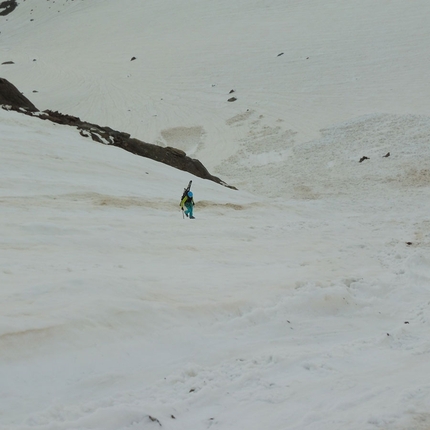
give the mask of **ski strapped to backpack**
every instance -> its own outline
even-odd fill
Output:
[[[187,187],[185,188],[184,189],[179,205],[181,206],[182,201],[187,195],[191,188],[192,182],[192,180],[190,180]],[[184,210],[185,209],[181,208],[182,209],[183,219],[184,217]]]
[[[185,187],[181,198],[181,202],[188,193],[190,191],[192,183],[192,180],[190,180],[188,186],[186,188]]]

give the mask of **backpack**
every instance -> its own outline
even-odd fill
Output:
[[[182,201],[187,195],[190,190],[192,184],[192,180],[191,179],[187,187],[185,188],[184,189],[180,202],[181,203]]]

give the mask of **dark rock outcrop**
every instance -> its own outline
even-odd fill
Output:
[[[0,78],[0,105],[8,105],[17,110],[21,108],[28,111],[34,112],[39,111],[15,86],[5,79]]]
[[[17,3],[16,0],[6,0],[0,3],[0,16],[4,16],[9,14],[10,13],[17,7]]]
[[[78,129],[81,136],[90,138],[95,141],[104,144],[117,146],[135,154],[141,156],[160,162],[181,170],[186,171],[198,177],[210,180],[227,187],[235,189],[235,188],[226,184],[219,178],[210,174],[209,172],[199,160],[188,157],[185,152],[179,149],[171,147],[163,147],[141,141],[130,136],[130,134],[118,131],[106,126],[102,126],[84,121],[77,117],[48,110],[41,112],[12,85],[6,79],[0,78],[0,105],[6,105],[4,109],[17,111],[31,116],[63,125],[75,127]]]
[[[162,147],[133,138],[127,133],[117,131],[108,127],[86,122],[77,117],[47,110],[38,115],[40,119],[52,121],[59,124],[73,126],[80,130],[80,134],[85,137],[90,136],[94,141],[105,144],[117,146],[135,154],[141,156],[160,162],[190,173],[201,178],[208,179],[223,185],[228,186],[220,179],[210,174],[209,172],[199,160],[188,157],[186,153],[176,148],[168,147]]]

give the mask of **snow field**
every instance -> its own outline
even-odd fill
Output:
[[[39,108],[56,110],[126,132],[144,141],[181,148],[240,191],[230,190],[114,148],[83,139],[77,131],[0,109],[0,429],[13,430],[233,429],[326,430],[428,430],[430,426],[429,339],[430,270],[429,171],[429,1],[311,1],[163,2],[128,0],[26,1],[1,22],[0,56],[14,65],[1,65],[1,76],[15,84]],[[196,200],[196,221],[183,220],[177,203],[183,187],[192,179]]]
[[[160,425],[167,428],[248,426],[264,420],[270,428],[369,428],[406,422],[424,422],[428,388],[422,376],[427,370],[428,285],[430,274],[425,200],[415,206],[415,212],[399,207],[394,218],[392,200],[367,197],[352,203],[342,195],[318,200],[282,201],[235,191],[193,177],[197,205],[195,222],[183,219],[176,205],[178,184],[187,184],[189,175],[114,148],[82,140],[76,131],[3,111],[2,155],[8,162],[2,177],[2,268],[1,359],[5,370],[2,415],[9,417],[3,422],[10,429],[152,428]],[[23,421],[21,403],[25,402],[26,417]],[[414,201],[416,193],[403,199]]]

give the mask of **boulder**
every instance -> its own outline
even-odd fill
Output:
[[[0,78],[0,105],[7,105],[17,110],[19,109],[23,109],[27,111],[34,112],[38,111],[38,109],[12,84],[4,78]]]
[[[0,3],[0,16],[5,16],[12,12],[17,6],[17,1],[15,0],[6,0]]]

